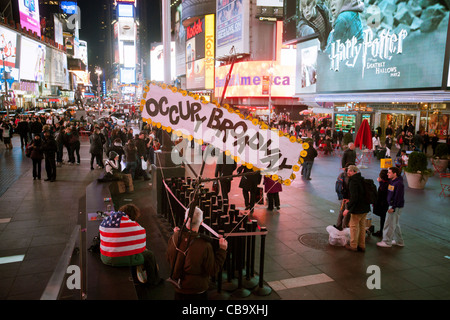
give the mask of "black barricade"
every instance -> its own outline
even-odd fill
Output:
[[[203,223],[210,227],[216,234],[215,236],[205,228],[200,228],[200,232],[211,237],[214,249],[218,247],[217,235],[224,236],[228,243],[227,256],[224,264],[217,276],[212,279],[215,289],[214,294],[210,294],[210,299],[227,299],[231,296],[237,298],[245,298],[252,293],[261,296],[269,295],[272,289],[264,284],[264,264],[265,242],[267,231],[266,227],[259,227],[256,219],[249,220],[249,216],[238,210],[235,205],[228,202],[228,200],[216,195],[201,184],[198,189],[199,194],[197,206],[203,211]],[[189,178],[173,178],[165,180],[168,192],[163,192],[164,213],[162,217],[170,223],[171,233],[175,226],[181,227],[184,222],[186,210],[192,200],[196,181]],[[255,262],[257,254],[256,240],[260,239],[259,254],[259,273],[255,273]]]

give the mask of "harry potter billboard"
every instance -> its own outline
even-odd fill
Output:
[[[317,50],[316,91],[321,93],[389,90],[442,88],[443,84],[445,54],[449,21],[449,8],[435,0],[410,0],[406,2],[399,2],[395,0],[370,1],[350,0],[333,0],[329,1],[313,0],[303,0],[293,1],[285,0],[285,8],[290,9],[285,24],[284,42],[303,42],[313,39],[318,40]],[[297,80],[301,81],[301,75],[297,73]],[[295,14],[291,13],[295,6]],[[303,62],[297,61],[298,66]]]

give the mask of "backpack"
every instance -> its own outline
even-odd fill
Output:
[[[335,183],[335,190],[337,194],[338,198],[338,200],[342,200],[344,197],[344,193],[343,195],[344,189],[344,173],[340,173]]]
[[[367,203],[372,204],[372,205],[376,203],[378,195],[377,188],[373,180],[371,179],[364,179],[365,196],[366,198]]]

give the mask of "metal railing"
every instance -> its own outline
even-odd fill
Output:
[[[52,275],[40,299],[41,300],[58,300],[63,284],[67,271],[67,269],[70,264],[71,258],[78,238],[81,247],[82,231],[80,225],[76,225],[64,250]],[[83,281],[80,281],[82,286],[80,292],[81,297],[84,291],[83,285]],[[82,255],[80,251],[80,259],[82,259]],[[82,261],[80,261],[80,265],[82,265]]]

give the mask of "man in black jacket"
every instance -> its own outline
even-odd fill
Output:
[[[35,117],[30,125],[30,129],[32,136],[32,138],[33,140],[36,135],[41,135],[43,127],[43,125],[41,122],[39,117]]]
[[[139,135],[139,136],[136,137],[135,142],[137,148],[138,162],[137,160],[136,176],[143,176],[144,180],[150,180],[150,177],[148,172],[142,168],[142,161],[146,162],[147,160],[147,142],[145,136],[145,132],[141,131]]]
[[[21,147],[24,148],[28,143],[29,124],[28,123],[24,117],[21,117],[20,120],[17,125],[16,131],[19,133],[21,141]]]
[[[356,156],[355,146],[353,142],[350,142],[348,145],[348,149],[344,151],[343,156],[341,160],[341,168],[345,168],[348,163],[356,163]]]
[[[236,162],[228,156],[227,157],[224,151],[221,158],[219,155],[216,166],[215,173],[215,177],[225,177],[233,175],[234,170],[236,170],[237,166]],[[222,198],[228,200],[228,194],[231,189],[231,184],[232,178],[223,178],[225,179],[220,179],[220,183]]]
[[[44,131],[44,136],[42,140],[42,150],[44,154],[45,158],[45,166],[47,177],[46,181],[54,182],[56,179],[56,159],[57,145],[55,140],[53,136],[49,130]]]
[[[344,216],[351,215],[349,226],[350,230],[350,245],[346,245],[346,248],[352,251],[365,251],[365,223],[367,214],[370,210],[370,205],[367,201],[365,192],[364,179],[356,166],[350,165],[347,170],[347,174],[349,177],[349,200],[347,204],[347,208],[343,213]]]
[[[315,157],[318,155],[317,150],[313,147],[313,143],[311,142],[310,141],[309,146],[310,147],[306,150],[308,154],[304,157],[303,170],[302,168],[303,176],[306,180],[311,180],[311,177],[310,177]]]

